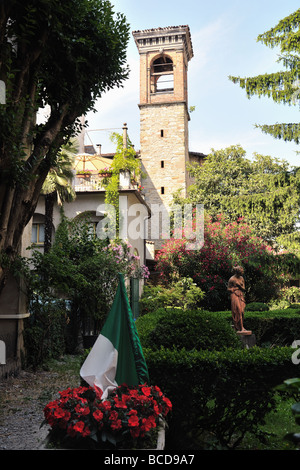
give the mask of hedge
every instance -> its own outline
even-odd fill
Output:
[[[141,342],[144,347],[151,347],[151,349],[157,349],[163,346],[166,348],[184,348],[188,350],[193,349],[222,350],[228,348],[241,348],[242,344],[227,319],[214,313],[200,310],[183,310],[179,308],[162,308],[152,313],[149,313],[137,319],[136,324]]]
[[[291,360],[294,350],[290,348],[282,348],[264,349],[256,347],[250,349],[217,351],[200,351],[172,350],[163,348],[155,351],[149,348],[144,348],[144,353],[149,371],[151,383],[159,385],[173,403],[173,414],[170,425],[167,444],[168,448],[181,449],[200,449],[207,448],[207,435],[211,444],[211,435],[224,448],[235,448],[242,440],[246,432],[257,434],[258,426],[264,423],[265,416],[275,405],[275,395],[274,386],[281,384],[284,380],[299,375],[299,369]]]
[[[264,312],[245,312],[244,326],[255,334],[256,340],[256,344],[259,346],[291,346],[294,340],[300,340],[300,309],[288,308],[290,309],[268,311]],[[232,317],[230,311],[224,312],[216,312],[220,317],[230,322]]]

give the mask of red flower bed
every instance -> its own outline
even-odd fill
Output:
[[[47,404],[44,410],[45,421],[51,428],[52,441],[61,444],[73,441],[74,446],[79,440],[85,444],[93,443],[96,447],[104,442],[115,445],[130,445],[135,441],[151,437],[151,432],[158,427],[159,420],[165,418],[172,408],[170,400],[164,396],[159,387],[143,385],[132,387],[123,384],[115,389],[106,400],[102,400],[102,390],[89,387],[80,387],[73,389],[69,388],[60,392],[60,398]]]

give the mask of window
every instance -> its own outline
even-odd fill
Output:
[[[161,133],[161,137],[164,137],[164,130],[162,128]]]
[[[164,168],[164,161],[161,161],[161,168]]]
[[[151,70],[151,93],[168,93],[173,92],[174,88],[173,64],[172,60],[164,55],[155,60],[152,65]]]
[[[97,228],[98,222],[89,222],[88,225],[88,234],[92,237],[90,238],[95,239],[97,235]]]
[[[33,223],[32,226],[32,240],[31,238],[32,243],[39,244],[44,244],[44,224],[42,223]]]
[[[161,193],[162,195],[165,194],[165,188],[163,187],[161,187]]]

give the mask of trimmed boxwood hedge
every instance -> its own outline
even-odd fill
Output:
[[[210,312],[199,310],[186,310],[169,308],[165,309],[161,308],[154,312],[150,313],[138,318],[136,324],[143,347],[150,347],[155,350],[162,346],[166,348],[175,348],[179,349],[184,348],[188,350],[194,349],[219,350],[223,350],[227,348],[241,348],[242,344],[230,324],[224,316]]]
[[[291,362],[291,357],[294,350],[286,348],[263,349],[255,347],[250,349],[219,351],[199,351],[173,350],[162,348],[155,351],[149,348],[144,349],[145,358],[147,363],[152,384],[158,384],[170,399],[173,405],[173,414],[170,422],[167,443],[167,448],[176,449],[205,449],[213,436],[217,443],[226,448],[234,448],[241,442],[246,432],[257,434],[259,425],[263,424],[266,415],[270,410],[275,408],[275,393],[273,387],[280,384],[285,380],[299,374],[299,369]]]
[[[224,448],[235,448],[242,440],[246,432],[256,435],[268,412],[276,407],[274,386],[281,384],[286,379],[299,376],[299,366],[293,365],[292,356],[295,351],[291,346],[293,341],[300,338],[300,314],[294,309],[281,311],[249,312],[245,315],[245,326],[253,331],[257,338],[257,344],[276,344],[271,348],[255,346],[249,349],[241,349],[241,343],[231,326],[231,312],[182,311],[178,309],[161,309],[138,319],[136,323],[149,371],[151,383],[159,385],[173,403],[173,412],[169,427],[167,449],[205,449],[212,445],[212,436],[216,443]],[[280,348],[278,344],[287,344]]]
[[[244,324],[246,329],[252,330],[256,338],[256,344],[259,346],[291,346],[294,340],[300,340],[300,310],[291,308],[289,309],[277,310],[262,312],[245,312]],[[226,319],[230,324],[231,320],[231,311],[225,312],[216,312],[221,318]]]

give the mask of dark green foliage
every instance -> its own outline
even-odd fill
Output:
[[[275,406],[274,393],[273,387],[279,384],[284,380],[295,375],[297,369],[291,360],[293,350],[286,348],[262,349],[255,347],[251,349],[218,351],[197,351],[173,350],[162,348],[156,351],[145,347],[144,352],[149,371],[151,383],[158,383],[173,403],[173,418],[170,424],[167,444],[170,448],[179,449],[191,449],[208,448],[214,438],[224,448],[233,448],[241,442],[245,433],[249,432],[255,435],[259,425],[264,423],[265,415]]]
[[[143,315],[147,313],[153,312],[159,308],[174,307],[172,308],[178,307],[184,309],[193,309],[200,307],[204,294],[201,288],[196,285],[191,278],[183,277],[178,281],[166,286],[159,285],[157,286],[144,286],[143,292],[140,301],[140,314]]]
[[[136,323],[150,375],[150,383],[159,385],[173,402],[173,413],[167,436],[167,449],[183,449],[234,448],[241,443],[246,432],[261,438],[260,430],[268,413],[276,410],[277,403],[275,387],[297,373],[297,367],[292,360],[294,350],[291,346],[294,339],[300,338],[300,314],[294,309],[260,312],[247,312],[245,318],[246,327],[253,330],[257,340],[257,346],[249,349],[241,349],[241,342],[231,328],[231,312],[183,311],[179,309],[160,309],[139,318]],[[265,347],[272,344],[272,348]]]
[[[269,310],[269,306],[266,304],[262,302],[253,302],[248,304],[247,303],[245,310],[248,311],[267,311]]]
[[[284,309],[265,312],[245,312],[245,318],[244,322],[245,328],[252,330],[256,338],[256,344],[259,346],[291,346],[294,340],[300,339],[300,309]],[[216,313],[229,322],[231,322],[231,312],[220,312]]]
[[[68,299],[70,307],[68,327],[66,333],[67,352],[72,353],[76,352],[78,348],[78,338],[83,335],[98,335],[112,304],[118,284],[118,273],[123,273],[127,278],[132,272],[134,260],[130,254],[128,245],[120,241],[117,245],[111,246],[108,240],[102,240],[94,236],[90,229],[89,219],[79,218],[72,220],[67,219],[62,213],[62,220],[57,229],[54,243],[49,252],[43,254],[36,250],[29,262],[34,269],[29,272],[28,280],[29,296],[34,298],[38,295],[41,303],[60,298]]]
[[[195,182],[189,189],[187,201],[194,204],[201,203],[205,205],[205,212],[211,216],[213,220],[217,220],[218,215],[222,214],[227,223],[236,221],[242,217],[245,223],[252,227],[259,236],[270,243],[279,237],[284,241],[283,237],[296,231],[299,214],[299,190],[300,170],[291,168],[287,161],[263,155],[255,154],[251,160],[247,158],[245,150],[239,146],[232,146],[224,149],[213,150],[206,158],[202,166],[194,165],[190,170]],[[181,199],[177,198],[176,202],[180,203]]]
[[[291,407],[291,411],[295,419],[296,424],[299,426],[300,424],[300,378],[290,378],[292,379],[285,380],[283,384],[280,384],[276,389],[285,396],[289,396],[293,397],[296,401]],[[298,449],[300,449],[300,436],[299,432],[286,434],[285,439],[291,441],[298,446]]]
[[[159,309],[158,311],[145,315],[137,320],[136,324],[141,341],[144,347],[151,347],[151,349],[156,350],[162,347],[179,350],[184,347],[187,350],[197,349],[210,350],[223,350],[227,348],[241,348],[241,343],[228,321],[221,316],[213,313],[199,310],[165,309]]]
[[[53,299],[44,300],[42,303],[39,298],[35,296],[30,305],[30,311],[31,315],[24,325],[24,341],[26,353],[25,361],[25,365],[31,367],[36,368],[50,359],[57,358],[64,354],[66,350],[65,332],[68,324],[68,310],[65,302],[60,300],[53,301]]]
[[[266,73],[253,77],[229,77],[234,83],[238,83],[246,92],[248,98],[255,96],[266,96],[275,102],[292,105],[297,105],[299,98],[299,86],[298,81],[300,76],[299,69],[299,50],[300,52],[299,39],[300,9],[281,20],[277,25],[266,32],[258,36],[257,40],[272,48],[279,47],[279,61],[286,70],[272,73]],[[257,126],[265,133],[269,134],[278,139],[282,139],[285,141],[293,141],[297,144],[299,144],[300,127],[299,123],[277,123],[273,125],[261,125]]]
[[[35,276],[32,280],[31,287],[40,293],[46,292],[59,296],[67,297],[71,302],[73,315],[81,319],[87,315],[103,321],[108,312],[114,296],[118,280],[118,272],[123,267],[118,265],[112,254],[103,249],[108,245],[107,241],[98,239],[91,236],[88,220],[69,220],[63,216],[62,221],[57,230],[55,241],[51,250],[45,254],[35,252],[32,260],[35,270]]]
[[[42,186],[50,169],[56,165],[61,147],[83,127],[80,117],[93,110],[98,99],[111,88],[121,86],[130,73],[126,64],[126,51],[129,38],[130,28],[123,14],[117,13],[109,0],[2,0],[0,10],[0,79],[4,81],[6,86],[6,103],[0,106],[0,253],[4,253],[13,261],[17,255],[24,228],[30,220],[34,212]],[[39,123],[36,119],[37,109],[48,106],[46,122]],[[0,292],[3,286],[7,272],[0,263]]]

